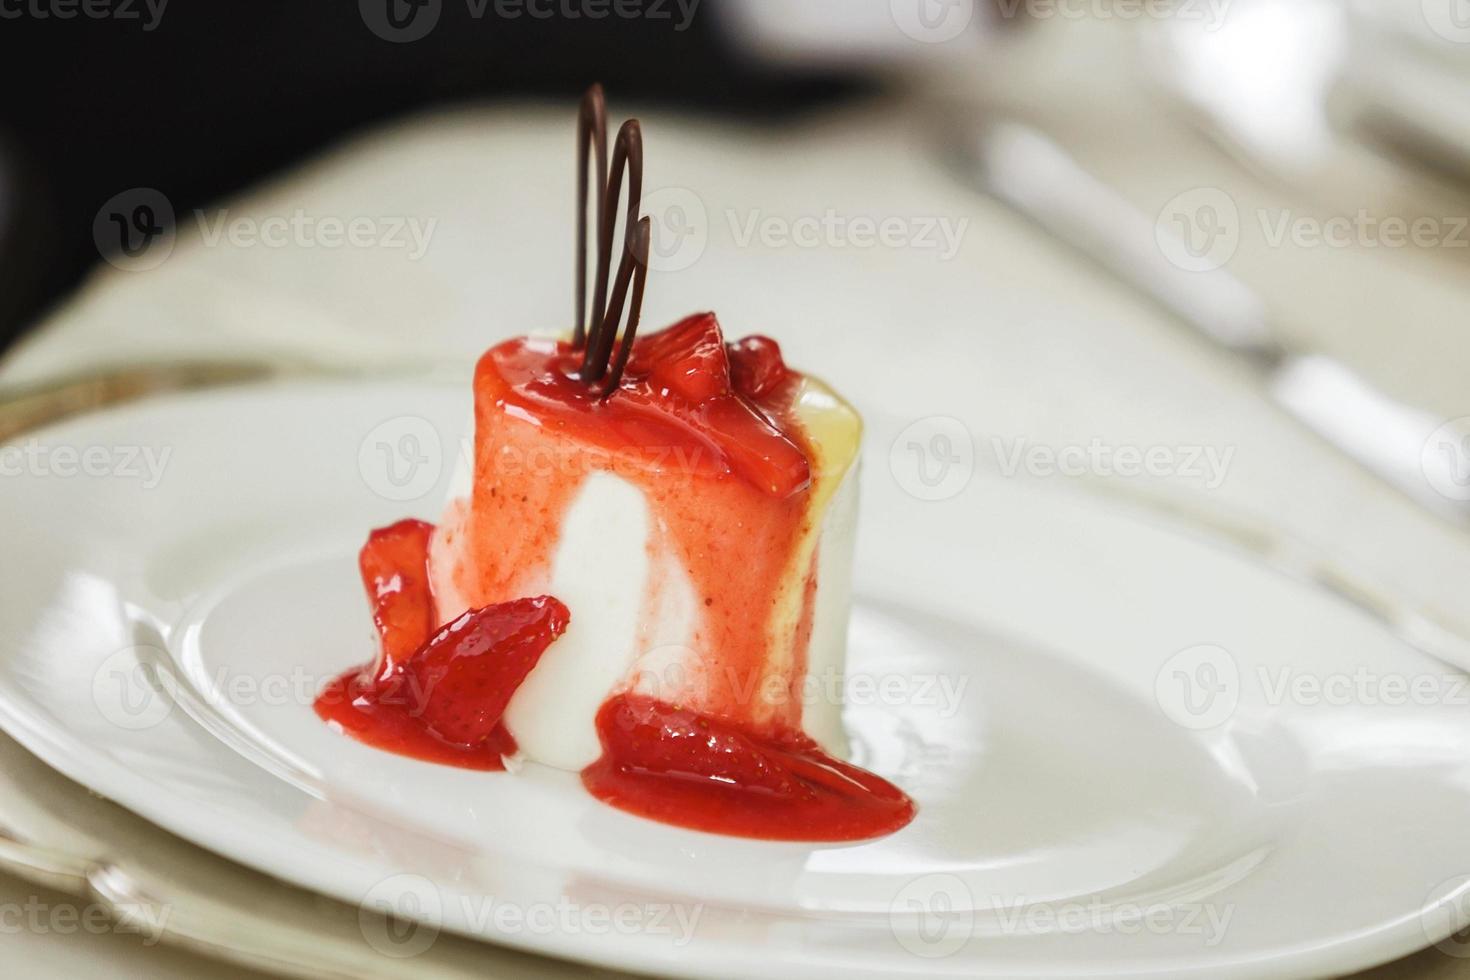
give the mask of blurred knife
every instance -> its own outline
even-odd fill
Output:
[[[1087,256],[1201,334],[1256,366],[1272,399],[1324,439],[1425,508],[1465,529],[1470,523],[1470,426],[1465,419],[1449,421],[1390,398],[1331,356],[1289,350],[1275,334],[1262,298],[1225,268],[1192,271],[1171,262],[1163,246],[1175,230],[1141,212],[1118,193],[1087,172],[1060,147],[1034,128],[1013,121],[992,121],[961,129],[946,158],[964,181],[985,191],[1063,242]]]

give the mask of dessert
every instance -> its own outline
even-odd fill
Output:
[[[515,338],[487,350],[474,372],[474,463],[459,476],[439,525],[409,520],[374,532],[359,561],[382,647],[375,661],[334,681],[322,694],[317,712],[346,732],[380,747],[450,764],[498,769],[507,757],[578,772],[592,795],[629,812],[697,829],[771,839],[850,840],[891,832],[911,820],[914,804],[892,784],[847,763],[837,696],[845,648],[860,420],[834,390],[786,365],[776,342],[759,336],[728,342],[714,313],[696,313],[657,333],[638,334],[650,236],[649,219],[639,217],[643,150],[636,120],[620,128],[609,165],[601,91],[595,85],[583,100],[578,126],[579,212],[575,327],[563,338]],[[596,187],[594,296],[587,302],[587,182]],[[624,173],[629,184],[620,262],[608,276]]]

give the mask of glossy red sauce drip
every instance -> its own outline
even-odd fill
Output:
[[[380,636],[381,654],[372,664],[342,674],[321,691],[314,705],[318,715],[359,740],[376,747],[425,760],[477,769],[503,770],[502,757],[517,751],[514,740],[501,721],[506,705],[552,641],[564,631],[570,618],[566,606],[550,596],[517,599],[464,612],[432,634],[436,613],[427,570],[428,544],[433,528],[424,522],[408,520],[374,531],[360,554],[360,568]]]
[[[785,367],[777,344],[768,338],[754,337],[727,346],[713,313],[693,315],[662,331],[636,338],[624,377],[614,397],[605,399],[577,377],[582,353],[565,342],[516,339],[495,346],[482,359],[477,372],[477,390],[494,378],[505,388],[490,392],[501,405],[520,403],[542,422],[607,450],[683,449],[683,458],[698,460],[700,473],[732,473],[772,497],[787,498],[808,489],[812,478],[809,457],[789,419],[794,373]]]
[[[753,735],[738,727],[639,695],[620,695],[606,701],[596,718],[604,756],[581,773],[584,784],[597,799],[641,816],[692,829],[767,840],[844,841],[867,839],[893,832],[911,821],[916,806],[901,790],[877,776],[827,755],[808,737],[796,729]]]
[[[449,743],[430,732],[415,714],[408,695],[387,692],[365,679],[359,669],[352,669],[330,682],[317,697],[314,707],[318,716],[360,742],[383,750],[429,762],[477,770],[500,771],[505,768],[503,757],[514,754],[517,748],[513,738],[503,725],[496,728],[490,737],[473,746]]]
[[[608,400],[576,377],[581,352],[557,341],[511,340],[488,351],[475,372],[476,449],[473,498],[447,513],[443,542],[457,558],[449,576],[459,597],[475,608],[429,638],[438,611],[425,567],[433,528],[411,520],[374,532],[360,563],[384,651],[374,664],[333,681],[317,700],[317,713],[363,741],[395,752],[468,768],[499,769],[516,744],[500,720],[513,692],[568,623],[567,609],[554,598],[516,599],[544,589],[564,514],[584,477],[607,470],[639,484],[657,518],[658,547],[675,553],[702,598],[704,621],[695,640],[712,680],[697,711],[626,691],[604,701],[595,721],[604,754],[581,774],[584,785],[597,799],[632,813],[687,828],[768,840],[837,841],[869,839],[899,829],[912,819],[916,806],[901,790],[879,777],[827,755],[801,729],[799,696],[817,586],[815,558],[801,570],[799,608],[785,662],[772,664],[769,625],[780,587],[790,580],[797,543],[808,528],[811,457],[793,413],[798,376],[786,368],[775,341],[756,336],[726,345],[713,315],[700,314],[637,341],[617,394]],[[750,696],[772,672],[788,686],[788,696],[772,706]]]
[[[670,555],[690,576],[701,613],[694,642],[709,682],[699,710],[753,727],[800,728],[800,702],[788,697],[774,704],[753,693],[786,683],[805,664],[801,624],[774,622],[810,521],[812,459],[793,405],[801,377],[787,368],[774,341],[755,337],[726,345],[715,317],[706,312],[636,340],[620,388],[607,400],[577,377],[581,354],[566,342],[520,338],[497,345],[481,357],[475,377],[476,445],[472,499],[445,516],[444,548],[455,556],[449,576],[462,603],[470,606],[550,590],[550,574],[565,515],[587,475],[609,471],[639,486],[654,515],[653,553]]]
[[[360,575],[372,609],[372,617],[380,638],[380,654],[372,676],[385,680],[429,638],[438,623],[427,563],[429,543],[435,529],[434,525],[420,520],[406,519],[372,532],[359,554]]]

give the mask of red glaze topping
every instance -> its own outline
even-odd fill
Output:
[[[581,773],[585,787],[603,802],[638,815],[697,830],[770,840],[842,841],[872,838],[900,829],[912,819],[916,807],[901,790],[877,776],[829,756],[801,731],[787,730],[756,736],[729,724],[640,695],[619,695],[607,701],[599,712],[596,724],[605,754]]]
[[[518,746],[503,725],[497,726],[489,737],[472,746],[448,743],[431,733],[416,714],[414,706],[421,701],[406,685],[400,688],[380,688],[365,680],[360,670],[353,669],[329,682],[317,698],[314,707],[318,716],[360,742],[383,750],[429,762],[469,769],[499,771],[505,768],[504,757],[515,754]]]
[[[360,565],[381,638],[381,655],[372,665],[347,672],[328,684],[314,704],[318,715],[363,742],[390,751],[431,761],[479,769],[504,769],[502,757],[516,751],[515,741],[500,721],[508,702],[552,641],[563,633],[570,619],[566,607],[553,597],[522,598],[465,612],[430,636],[435,615],[427,574],[428,542],[433,525],[409,520],[374,531],[360,554]]]
[[[385,679],[427,639],[438,623],[426,561],[434,525],[420,520],[407,519],[374,531],[359,553],[359,566],[362,580],[372,607],[373,620],[380,637],[381,655],[373,672],[375,677]]]
[[[424,725],[433,734],[450,743],[473,745],[490,736],[499,723],[511,698],[553,640],[565,632],[570,616],[566,606],[551,596],[513,600],[465,613],[444,627],[407,662],[403,673],[411,690],[425,692],[421,715]]]
[[[771,840],[837,841],[867,839],[897,830],[913,819],[915,804],[890,782],[829,756],[801,730],[800,691],[816,593],[815,560],[800,572],[799,616],[777,628],[778,595],[792,581],[798,542],[809,528],[812,464],[793,407],[800,376],[786,368],[776,342],[757,336],[726,345],[713,314],[700,314],[636,340],[618,388],[609,399],[577,377],[582,351],[563,342],[517,339],[490,349],[476,372],[476,448],[473,498],[451,508],[442,540],[453,550],[452,586],[474,608],[429,637],[437,613],[425,570],[431,527],[411,520],[374,532],[360,563],[384,650],[376,666],[339,677],[319,698],[317,713],[365,742],[400,753],[471,768],[499,769],[516,744],[500,720],[510,699],[570,618],[565,605],[550,597],[516,598],[545,590],[564,515],[583,479],[594,470],[609,470],[641,486],[655,515],[652,550],[673,555],[689,574],[704,611],[694,642],[708,676],[696,710],[630,691],[611,696],[596,715],[603,756],[581,773],[584,784],[598,799],[629,812],[691,829]],[[787,696],[762,700],[772,678]]]
[[[582,353],[565,342],[519,338],[495,346],[482,358],[477,373],[477,389],[490,374],[499,382],[496,403],[516,407],[547,425],[574,432],[581,440],[612,448],[681,448],[703,463],[702,471],[733,473],[772,497],[787,498],[810,487],[812,468],[789,420],[792,386],[776,383],[796,377],[781,364],[779,348],[768,338],[749,338],[763,348],[762,388],[743,386],[756,380],[757,371],[732,372],[732,358],[713,313],[692,315],[661,332],[636,338],[625,374],[615,394],[607,399],[577,378]],[[746,356],[742,363],[747,366],[756,359]]]
[[[715,397],[729,397],[731,390],[730,365],[725,343],[711,313],[689,317],[660,332],[637,339],[629,362],[629,373],[633,379],[642,376],[653,390],[665,390],[686,402],[699,403]]]
[[[657,334],[637,337],[652,227],[641,211],[643,158],[640,126],[632,119],[620,127],[609,170],[604,97],[596,84],[583,98],[578,119],[576,317],[572,343],[518,339],[499,344],[481,358],[475,376],[476,449],[472,499],[450,502],[441,534],[423,522],[404,521],[373,533],[359,560],[382,645],[375,663],[332,681],[315,704],[320,716],[369,744],[429,760],[497,770],[516,745],[501,719],[514,694],[570,620],[566,606],[552,597],[518,598],[545,591],[564,516],[584,477],[608,470],[640,486],[654,519],[647,546],[658,577],[674,566],[687,572],[704,613],[692,632],[700,684],[671,696],[680,706],[627,690],[604,701],[595,720],[603,755],[582,772],[583,783],[601,800],[630,812],[690,828],[774,840],[858,840],[897,830],[912,819],[915,805],[889,782],[826,755],[801,729],[799,690],[804,679],[817,589],[811,501],[814,463],[795,415],[799,377],[786,368],[776,342],[759,336],[726,345],[713,313],[696,314]],[[623,252],[612,281],[612,240],[624,175],[629,186]],[[430,637],[439,616],[431,579],[448,602],[471,607]],[[597,282],[587,307],[588,232],[597,242]],[[597,212],[589,230],[589,177],[596,190]],[[645,614],[662,595],[648,587]]]
[[[732,383],[735,389],[754,399],[762,399],[775,392],[792,377],[792,372],[786,367],[777,342],[764,336],[753,335],[727,345]]]
[[[784,367],[776,342],[760,338],[726,346],[714,315],[698,313],[663,331],[638,337],[618,391],[606,400],[575,377],[580,357],[571,345],[549,340],[515,339],[494,347],[480,360],[475,377],[476,449],[472,499],[446,514],[441,541],[453,562],[447,574],[465,605],[476,606],[551,590],[551,568],[565,515],[587,475],[608,470],[640,487],[654,515],[650,549],[688,571],[700,608],[700,624],[692,641],[709,678],[709,691],[698,709],[752,727],[801,728],[799,698],[764,699],[763,692],[800,684],[805,668],[805,636],[797,623],[780,622],[782,591],[809,574],[797,551],[810,522],[811,466],[794,406],[800,376]]]

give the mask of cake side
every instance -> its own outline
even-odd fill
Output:
[[[562,597],[578,614],[513,697],[505,720],[527,757],[566,769],[580,769],[598,756],[595,711],[614,692],[633,690],[759,731],[806,727],[825,749],[842,751],[840,685],[855,493],[846,479],[856,456],[860,426],[856,413],[822,382],[794,374],[760,392],[764,411],[781,421],[769,429],[794,438],[809,463],[806,484],[783,495],[748,477],[705,418],[680,419],[649,401],[628,400],[631,411],[603,412],[592,426],[583,424],[586,409],[549,395],[557,349],[552,342],[525,342],[535,349],[488,353],[477,370],[473,480],[469,498],[450,501],[432,546],[433,588],[444,611],[482,606],[518,595],[547,593]],[[805,685],[809,660],[823,671],[815,689]]]
[[[578,218],[573,327],[563,339],[516,338],[493,346],[476,364],[473,438],[438,527],[411,518],[370,532],[358,568],[379,637],[378,657],[328,683],[313,706],[322,720],[368,745],[434,762],[495,771],[517,757],[574,771],[592,797],[630,813],[692,829],[774,840],[855,841],[896,831],[914,818],[915,803],[884,778],[846,762],[841,713],[861,427],[857,414],[828,386],[788,368],[775,341],[758,335],[727,344],[713,313],[696,313],[657,333],[638,332],[651,250],[652,222],[641,213],[642,137],[637,120],[623,122],[609,158],[603,91],[592,86],[578,114]],[[621,219],[625,232],[614,272],[614,232]],[[618,199],[626,175],[627,207]]]

